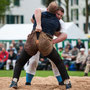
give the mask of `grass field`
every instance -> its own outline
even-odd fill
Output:
[[[53,76],[53,72],[51,71],[39,71],[39,69],[36,73],[36,76],[45,77],[49,76]],[[7,70],[0,70],[0,77],[12,77],[13,75],[13,70],[5,71]],[[72,76],[83,76],[84,74],[84,72],[80,71],[68,71],[69,75]],[[26,74],[24,70],[22,70],[21,77],[25,77]],[[90,75],[90,71],[88,75],[89,77]]]

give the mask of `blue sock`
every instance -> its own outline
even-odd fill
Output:
[[[32,79],[34,76],[34,75],[27,73],[26,74],[26,82],[31,83]]]
[[[59,76],[56,76],[58,82],[62,82],[62,78],[60,74]]]

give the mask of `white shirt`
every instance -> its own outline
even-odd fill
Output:
[[[61,29],[60,32],[65,32],[66,34],[65,23],[61,18],[60,20],[59,20],[61,25]]]

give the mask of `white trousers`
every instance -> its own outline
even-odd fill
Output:
[[[28,73],[34,75],[35,75],[36,71],[36,69],[38,65],[40,53],[39,50],[36,55],[34,55],[31,59],[30,57],[29,64],[26,69],[26,73]],[[55,64],[50,60],[49,60],[51,63],[53,72],[55,76],[59,76],[60,74]]]
[[[84,72],[87,73],[89,72],[90,68],[90,64],[86,64],[86,67]]]
[[[8,59],[6,63],[6,70],[9,70],[10,68],[11,63],[13,66],[13,70],[15,67],[16,60],[13,60],[12,63],[10,59]]]

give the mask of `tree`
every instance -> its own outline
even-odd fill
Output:
[[[89,19],[88,21],[89,17],[89,9],[88,0],[86,0],[86,22],[85,29],[85,33],[88,33],[88,23]]]
[[[11,0],[0,0],[0,16],[4,14],[6,11],[7,10],[9,9],[10,1]]]
[[[61,3],[61,0],[57,0],[60,7]]]
[[[42,0],[42,4],[47,7],[49,4],[50,3],[53,1],[56,1],[54,0]]]
[[[67,22],[69,22],[69,0],[65,0],[66,6],[66,12]]]

